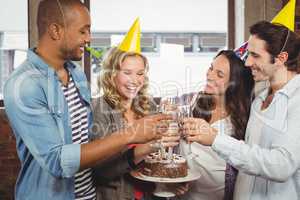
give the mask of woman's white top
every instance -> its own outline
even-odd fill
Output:
[[[224,195],[225,181],[225,175],[226,163],[223,159],[219,157],[215,151],[213,151],[211,147],[205,146],[195,142],[192,143],[191,146],[192,155],[188,155],[189,153],[189,146],[186,142],[182,140],[180,144],[181,154],[187,157],[188,164],[190,169],[197,171],[201,173],[200,179],[190,183],[190,188],[188,192],[179,199],[192,200],[222,200]],[[232,124],[229,117],[219,120],[210,125],[217,130],[219,134],[233,135],[233,131]]]

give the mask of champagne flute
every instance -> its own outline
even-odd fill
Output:
[[[186,98],[181,101],[180,108],[180,116],[181,120],[180,121],[184,118],[186,118],[193,117],[192,110],[193,112],[193,108],[197,100],[198,95],[194,93],[187,95]],[[192,145],[190,141],[188,144],[188,151],[187,156],[191,155],[193,154],[192,149]],[[184,135],[185,140],[187,141],[187,135]],[[184,124],[180,123],[181,126]]]
[[[180,121],[184,119],[185,118],[187,118],[192,117],[191,106],[188,104],[184,105],[181,105],[180,107],[180,111],[179,115]],[[192,153],[191,144],[189,141],[188,146],[188,155],[191,155]],[[186,135],[184,135],[186,142],[187,140]],[[181,126],[183,125],[182,123]]]
[[[170,97],[162,98],[160,104],[160,111],[163,113],[172,115],[174,118],[175,119],[176,119],[178,111],[177,98],[177,96],[173,97]],[[171,134],[175,135],[178,134],[178,127],[177,120],[170,120],[166,123],[168,123],[168,129],[167,134]],[[164,148],[162,151],[162,157],[165,158],[172,160],[173,156],[173,147],[168,147],[167,152],[167,156]],[[177,130],[177,134],[176,132]]]

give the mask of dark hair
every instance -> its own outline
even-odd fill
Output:
[[[230,77],[229,79],[230,83],[225,93],[225,108],[230,117],[234,129],[234,133],[233,137],[240,140],[244,139],[245,132],[249,116],[252,99],[252,91],[254,86],[254,82],[253,77],[249,68],[245,67],[243,61],[239,58],[236,55],[233,50],[224,50],[219,52],[215,58],[221,55],[225,56],[228,59],[230,67]],[[193,116],[196,117],[202,118],[209,122],[211,119],[211,113],[214,108],[215,110],[215,105],[214,96],[210,95],[200,92],[197,99],[195,106],[193,110]]]
[[[289,71],[294,71],[300,74],[300,65],[299,61],[300,47],[300,40],[299,36],[295,33],[291,31],[286,27],[280,24],[273,24],[269,22],[265,21],[260,21],[250,27],[250,34],[255,35],[262,40],[266,41],[266,50],[272,57],[273,63],[276,56],[282,52],[288,52],[288,59],[285,64]]]
[[[37,18],[37,22],[38,32],[39,38],[45,34],[47,30],[47,27],[52,23],[56,23],[62,25],[60,26],[64,26],[64,22],[63,15],[66,15],[69,10],[75,5],[79,5],[84,6],[84,4],[79,0],[44,0],[39,3]]]

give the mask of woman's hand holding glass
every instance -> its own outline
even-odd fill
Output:
[[[170,134],[169,129],[170,129],[168,121],[170,120],[161,120],[157,125],[157,129],[161,136],[160,140],[157,140],[155,144],[155,145],[159,145],[158,147],[166,148],[169,147],[173,147],[179,144],[180,135],[178,134]],[[152,144],[154,144],[153,142]]]
[[[142,118],[138,120],[133,124],[130,126],[126,128],[128,133],[130,133],[129,136],[129,143],[144,143],[149,142],[154,140],[158,140],[162,138],[163,134],[167,131],[167,127],[163,126],[158,128],[158,124],[162,123],[166,120],[172,119],[173,118],[169,115],[161,114],[155,114],[157,115],[153,115]]]
[[[196,142],[202,144],[202,145],[211,146],[213,143],[217,134],[217,130],[211,127],[209,123],[207,123],[204,119],[196,118],[184,118],[182,121],[182,128],[184,136],[188,142]]]
[[[192,115],[191,110],[191,106],[188,104],[184,104],[186,105],[181,105],[179,108],[179,112],[178,119],[180,127],[180,130],[181,136],[184,140],[185,139],[188,144],[188,149],[189,147],[188,154],[189,155],[193,154],[192,153],[191,144],[192,143],[187,140],[185,131],[183,126],[184,122],[183,122],[185,118],[190,118]]]

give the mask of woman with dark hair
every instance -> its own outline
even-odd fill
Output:
[[[299,104],[300,100],[300,65],[299,61],[300,51],[300,39],[298,35],[288,28],[289,23],[284,25],[271,23],[264,21],[260,21],[250,27],[250,36],[248,40],[248,56],[244,64],[250,68],[255,81],[269,80],[269,86],[258,94],[253,101],[245,134],[245,141],[238,140],[225,134],[218,134],[218,130],[211,127],[209,123],[202,119],[183,119],[183,127],[188,141],[195,141],[207,146],[211,146],[212,150],[237,169],[239,170],[234,191],[234,200],[257,200],[270,199],[274,200],[291,199],[300,199],[300,159],[299,155],[300,149],[300,125],[299,120],[300,112],[300,108]]]
[[[223,50],[217,54],[207,74],[207,84],[203,92],[200,92],[193,110],[193,116],[195,117],[202,118],[209,122],[213,120],[213,114],[219,109],[223,112],[227,112],[235,131],[233,137],[239,139],[244,139],[244,134],[248,120],[251,103],[252,91],[254,85],[254,81],[250,70],[244,66],[244,63],[236,55],[232,50]],[[220,66],[222,69],[218,70],[218,66],[216,66],[217,70],[216,78],[213,77],[214,64],[220,64],[224,66]],[[220,88],[226,86],[224,93],[218,89]],[[221,84],[217,85],[219,80]],[[226,64],[222,63],[224,60]],[[229,81],[227,82],[226,77]],[[226,81],[221,81],[225,79]],[[224,65],[230,64],[227,66]]]
[[[205,119],[211,126],[218,130],[218,134],[225,134],[230,135],[236,139],[243,140],[250,109],[252,96],[252,91],[254,83],[250,70],[245,67],[243,62],[238,58],[232,50],[223,50],[216,55],[207,73],[207,82],[204,91],[199,92],[197,99],[193,107],[193,117]],[[199,200],[213,200],[232,199],[234,184],[237,171],[230,166],[209,147],[204,146],[196,141],[190,144],[191,148],[185,142],[181,143],[183,154],[187,155],[191,154],[191,156],[187,156],[190,168],[201,173],[201,178],[190,184],[190,190],[181,198],[191,200],[195,199]]]

